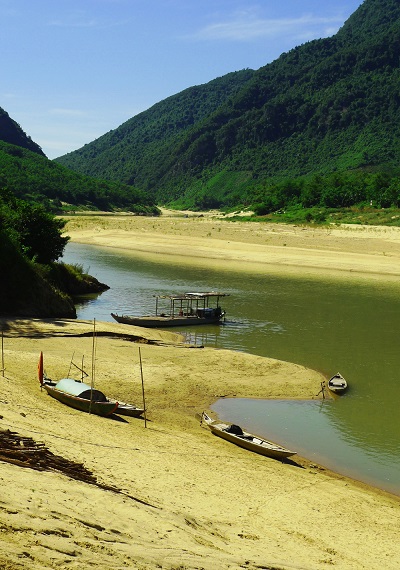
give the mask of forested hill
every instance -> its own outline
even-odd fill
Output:
[[[75,170],[135,185],[149,193],[153,192],[160,203],[175,203],[188,207],[217,207],[268,201],[273,186],[285,180],[314,177],[312,196],[308,193],[309,206],[321,202],[321,188],[316,188],[315,177],[359,171],[367,172],[376,171],[398,173],[400,138],[400,6],[399,0],[365,0],[334,37],[308,42],[292,50],[255,72],[248,70],[227,76],[169,98],[85,147],[56,160]],[[368,192],[358,189],[357,195],[346,200],[366,199]],[[400,201],[400,191],[396,195],[393,200]]]
[[[12,120],[6,111],[0,107],[0,140],[29,150],[40,155],[45,156],[39,145],[34,142],[22,129],[19,124]]]
[[[245,70],[238,72],[230,73],[207,84],[191,87],[158,103],[146,111],[139,114],[103,136],[78,150],[56,159],[57,162],[82,173],[135,185],[146,190],[156,187],[161,177],[172,167],[176,157],[176,150],[187,135],[193,128],[215,112],[227,99],[236,95],[253,74],[253,70]]]

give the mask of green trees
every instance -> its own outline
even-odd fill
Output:
[[[152,195],[127,184],[96,179],[76,173],[63,166],[57,164],[38,154],[24,148],[5,143],[0,140],[0,187],[7,187],[11,189],[16,197],[41,204],[49,211],[60,212],[62,201],[72,209],[77,208],[98,209],[108,211],[115,209],[122,209],[134,212],[157,215],[158,212]]]
[[[78,151],[57,159],[61,163],[84,173],[129,183],[153,194],[159,203],[187,206],[219,203],[228,208],[236,198],[238,206],[245,204],[263,188],[262,203],[270,208],[295,201],[306,204],[323,203],[341,206],[368,200],[385,203],[396,201],[396,191],[378,185],[386,196],[378,196],[373,189],[355,185],[357,176],[351,176],[351,189],[345,185],[346,177],[341,174],[364,170],[370,172],[390,170],[394,177],[399,166],[400,125],[400,4],[397,0],[365,0],[334,37],[309,42],[285,53],[275,61],[255,71],[245,70],[184,91],[163,101]],[[320,174],[329,185],[323,188],[306,184],[302,190],[303,198],[299,197],[293,183]],[[239,195],[236,184],[231,193],[222,188],[219,173],[229,173],[231,180],[246,180]],[[337,181],[325,179],[330,173],[339,173]],[[288,179],[292,188],[284,191],[282,185]]]
[[[359,171],[336,173],[325,175],[316,175],[309,177],[299,178],[269,185],[259,186],[252,197],[253,203],[255,203],[255,212],[259,215],[265,215],[283,208],[289,208],[293,206],[304,208],[320,207],[325,208],[346,208],[355,205],[372,205],[378,208],[400,207],[400,170],[389,172],[374,172]]]
[[[61,235],[65,223],[62,219],[57,219],[40,205],[31,204],[23,200],[18,199],[11,193],[3,189],[0,193],[0,227],[19,249],[20,253],[36,263],[47,264],[57,260],[62,255],[69,238]]]

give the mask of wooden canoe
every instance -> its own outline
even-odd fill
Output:
[[[255,435],[245,432],[238,426],[215,422],[203,411],[202,420],[210,429],[213,434],[250,451],[276,459],[284,459],[293,455],[296,453],[270,441],[261,438]]]
[[[127,403],[118,401],[118,407],[115,413],[119,415],[121,415],[133,417],[139,417],[143,414],[145,410],[132,404]],[[109,399],[110,402],[116,402],[116,400]]]
[[[328,388],[333,392],[337,394],[343,393],[343,392],[347,390],[348,386],[347,382],[343,376],[339,372],[332,376],[328,382]]]

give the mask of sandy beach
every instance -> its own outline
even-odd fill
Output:
[[[400,563],[400,498],[338,475],[296,456],[285,463],[253,454],[213,436],[196,416],[222,396],[314,399],[324,378],[317,372],[294,364],[231,351],[185,346],[178,334],[111,323],[96,322],[95,360],[91,363],[93,322],[65,320],[3,320],[4,366],[0,404],[0,428],[34,440],[56,455],[82,465],[93,474],[98,484],[77,480],[52,467],[40,470],[10,462],[0,461],[1,500],[0,517],[0,569],[36,568],[162,569],[169,570],[287,569],[396,570]],[[400,229],[356,226],[321,228],[231,222],[219,216],[164,212],[161,218],[122,216],[70,216],[66,231],[73,241],[129,250],[134,255],[190,264],[206,264],[245,272],[314,273],[333,279],[399,280]],[[78,363],[84,354],[87,372],[95,371],[95,386],[111,397],[141,405],[142,399],[139,348],[142,360],[148,422],[133,418],[103,418],[67,408],[40,390],[37,374],[38,356],[43,350],[45,371],[53,380],[67,376],[72,355]]]

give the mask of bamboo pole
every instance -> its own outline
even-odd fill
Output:
[[[3,377],[5,376],[5,372],[4,355],[4,332],[2,329],[1,338],[1,345],[2,363],[2,375]]]
[[[95,374],[95,328],[96,324],[95,323],[95,318],[93,321],[93,330],[92,351],[92,364],[91,385],[90,403],[89,408],[89,413],[90,415],[91,411],[93,399],[94,380]]]
[[[141,351],[140,347],[138,347],[139,355],[140,369],[141,375],[142,393],[143,405],[144,413],[145,429],[147,426],[146,408],[145,401],[145,397],[144,384],[143,375],[142,362],[141,355]]]

